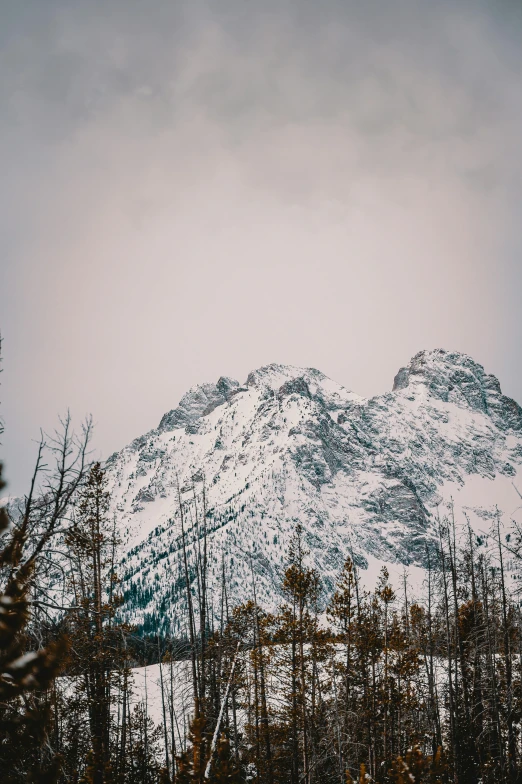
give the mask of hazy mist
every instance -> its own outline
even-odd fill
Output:
[[[180,2],[0,0],[0,134],[2,155],[0,328],[3,336],[2,413],[6,429],[1,446],[11,493],[25,491],[40,426],[49,429],[69,406],[77,422],[91,411],[96,424],[95,453],[103,457],[154,426],[191,385],[228,375],[244,380],[249,370],[271,361],[316,367],[359,394],[374,395],[390,389],[395,371],[420,349],[440,347],[468,352],[499,377],[504,391],[522,402],[521,338],[522,162],[522,6],[521,2],[300,0]]]

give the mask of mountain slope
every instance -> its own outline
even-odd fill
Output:
[[[176,408],[164,415],[157,429],[139,438],[107,461],[111,491],[125,549],[122,571],[129,618],[149,629],[175,627],[184,613],[184,582],[182,566],[180,500],[192,564],[201,550],[203,530],[208,530],[208,555],[211,585],[217,587],[224,567],[231,584],[229,602],[251,598],[253,574],[259,600],[270,608],[277,604],[280,579],[289,540],[297,521],[303,525],[311,562],[319,569],[328,590],[349,551],[363,569],[383,562],[422,566],[428,540],[435,535],[436,509],[454,497],[458,515],[464,510],[477,530],[487,529],[496,504],[509,515],[520,502],[515,490],[522,463],[522,408],[502,394],[498,381],[467,355],[439,350],[418,353],[395,377],[393,391],[367,400],[359,397],[315,370],[273,364],[251,372],[243,386],[228,377],[190,389]],[[221,597],[216,587],[213,594],[216,607]]]

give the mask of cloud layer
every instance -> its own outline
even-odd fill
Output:
[[[32,459],[30,439],[69,405],[77,417],[91,410],[97,423],[96,448],[103,456],[154,425],[190,385],[225,374],[242,378],[254,367],[273,361],[317,367],[360,394],[377,394],[390,387],[395,371],[421,348],[444,347],[469,352],[499,376],[507,392],[522,400],[519,303],[521,234],[517,212],[521,186],[522,100],[520,96],[522,12],[516,3],[412,0],[352,2],[190,2],[26,2],[4,9],[0,52],[3,170],[0,204],[3,239],[1,327],[4,338],[3,410],[6,426],[3,450],[13,491],[21,491]]]

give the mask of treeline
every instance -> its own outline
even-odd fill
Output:
[[[193,659],[194,714],[187,752],[171,762],[173,781],[184,782],[215,776],[217,781],[258,781],[266,784],[369,781],[381,782],[448,781],[470,784],[499,781],[516,782],[522,775],[522,623],[518,603],[508,592],[505,557],[519,558],[519,543],[516,529],[506,543],[499,516],[495,516],[487,548],[466,525],[464,544],[458,546],[456,523],[451,515],[437,521],[438,539],[426,553],[426,588],[424,601],[409,595],[407,579],[397,595],[384,568],[372,593],[363,588],[353,559],[348,556],[335,591],[325,608],[320,575],[308,565],[304,530],[296,526],[282,583],[283,601],[278,613],[267,613],[257,604],[254,568],[249,602],[226,613],[219,630],[208,636],[205,653],[196,640]],[[221,606],[227,609],[225,569]]]
[[[396,593],[384,568],[373,591],[366,590],[349,552],[333,596],[326,598],[319,574],[309,564],[305,531],[298,525],[294,531],[281,584],[282,602],[277,612],[268,612],[257,603],[254,559],[244,605],[231,607],[225,555],[219,591],[208,582],[206,509],[178,496],[185,587],[182,639],[137,640],[137,630],[119,621],[123,601],[119,585],[117,520],[111,516],[105,476],[100,464],[88,465],[89,423],[77,440],[67,419],[54,439],[42,442],[30,492],[17,510],[0,510],[1,541],[0,566],[0,776],[1,782],[77,782],[97,784],[217,782],[275,784],[455,782],[461,784],[516,782],[522,778],[522,621],[518,602],[507,586],[506,559],[519,559],[520,543],[515,529],[507,541],[497,515],[486,548],[468,526],[460,545],[452,514],[437,521],[438,540],[426,550],[426,584],[422,599],[410,594],[407,579]],[[132,667],[159,662],[161,719],[153,724],[146,692],[136,693]]]

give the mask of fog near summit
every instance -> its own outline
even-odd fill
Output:
[[[6,428],[2,448],[11,493],[25,490],[40,426],[49,429],[69,406],[77,421],[88,411],[95,417],[95,453],[103,458],[155,425],[191,385],[228,375],[244,381],[249,371],[270,361],[316,367],[358,394],[370,396],[390,390],[396,371],[421,349],[440,347],[467,352],[499,377],[504,391],[522,402],[520,291],[520,221],[522,109],[521,7],[515,2],[292,2],[73,2],[35,1],[1,5],[0,46],[0,137],[2,142],[1,235],[3,240],[0,327],[3,336],[2,413]]]

